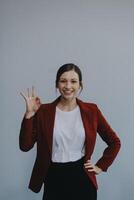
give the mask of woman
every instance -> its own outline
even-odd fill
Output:
[[[39,192],[44,182],[44,191],[43,200],[72,200],[77,199],[86,200],[97,200],[97,187],[96,175],[101,173],[103,171],[107,171],[108,167],[112,164],[120,148],[120,141],[118,137],[106,120],[99,109],[96,104],[84,102],[76,97],[83,88],[82,79],[82,75],[79,67],[71,63],[69,63],[60,67],[57,73],[56,80],[56,87],[59,91],[60,95],[54,102],[50,103],[41,104],[40,99],[36,97],[34,88],[32,86],[32,91],[27,90],[27,95],[21,94],[25,100],[26,104],[26,112],[21,125],[20,135],[19,139],[20,143],[20,149],[23,151],[29,151],[34,145],[36,141],[37,145],[37,155],[30,181],[29,186],[30,189],[35,192]],[[91,158],[94,149],[97,132],[102,139],[106,142],[107,146],[103,153],[102,157],[98,160],[96,164],[92,163]]]

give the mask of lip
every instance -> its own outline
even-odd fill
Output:
[[[66,95],[70,95],[74,92],[72,91],[67,92],[69,91],[64,91],[62,92]]]

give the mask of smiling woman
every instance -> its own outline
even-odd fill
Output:
[[[60,78],[58,86],[60,93],[64,94],[63,95],[63,97],[66,95],[73,95],[77,94],[77,90],[78,91],[80,87],[79,82],[79,78],[77,73],[72,70],[73,71],[65,72],[63,73]]]
[[[36,141],[37,145],[37,156],[30,181],[29,188],[35,192],[39,192],[44,182],[44,191],[43,200],[70,200],[79,199],[84,200],[88,199],[93,200],[97,199],[97,187],[96,175],[101,173],[103,171],[107,171],[108,167],[112,164],[120,148],[120,141],[117,135],[107,122],[96,104],[85,102],[77,98],[78,94],[82,91],[83,87],[82,80],[82,74],[79,67],[72,63],[68,63],[60,67],[57,72],[56,79],[56,88],[60,91],[60,96],[51,103],[42,104],[39,97],[36,96],[34,87],[32,87],[32,91],[27,90],[27,95],[21,93],[26,103],[26,112],[22,122],[20,133],[20,149],[24,151],[29,151],[34,145]],[[98,160],[96,164],[93,164],[91,159],[95,144],[97,132],[102,139],[106,142],[107,146],[103,153],[102,157]]]
[[[80,89],[82,90],[83,89],[82,78],[82,74],[79,68],[75,65],[71,63],[63,65],[61,68],[60,67],[57,73],[56,82],[56,87],[59,91],[61,93],[61,97],[62,97],[60,102],[59,102],[57,106],[60,108],[65,110],[68,111],[76,106],[76,97]],[[64,104],[65,99],[67,101],[68,101],[67,105],[67,109],[66,107],[66,103]],[[68,105],[72,104],[71,105],[71,106]],[[64,105],[64,107],[62,106]]]

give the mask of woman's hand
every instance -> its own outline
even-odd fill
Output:
[[[31,92],[29,88],[27,88],[27,94],[25,95],[24,93],[20,92],[21,95],[24,99],[26,103],[26,112],[25,117],[28,118],[32,117],[36,112],[39,108],[41,104],[40,100],[35,94],[35,88],[32,86]]]
[[[92,164],[91,160],[87,160],[86,164],[85,162],[84,164],[85,168],[87,168],[89,172],[93,172],[98,175],[99,174],[102,172],[102,169],[97,166],[93,164]]]

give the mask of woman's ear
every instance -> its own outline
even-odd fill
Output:
[[[82,89],[83,88],[83,84],[81,80],[80,82],[80,85],[79,90],[81,88]]]
[[[58,83],[55,83],[55,86],[57,90],[58,88]]]

